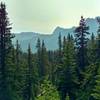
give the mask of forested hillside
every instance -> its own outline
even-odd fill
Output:
[[[63,37],[59,32],[59,37],[57,38],[58,44],[58,49],[53,51],[49,50],[47,50],[45,43],[45,41],[38,38],[36,46],[37,51],[36,53],[32,53],[30,45],[31,44],[27,45],[27,51],[26,53],[21,50],[21,47],[17,39],[15,47],[12,44],[12,38],[14,38],[14,35],[10,33],[12,28],[9,21],[8,14],[6,11],[6,7],[4,3],[1,3],[0,6],[0,100],[100,100],[100,19],[98,16],[97,21],[99,26],[97,30],[97,33],[91,33],[89,32],[89,28],[84,17],[82,15],[78,25],[73,32],[74,34],[74,38],[72,34],[68,33],[68,35]],[[96,36],[93,34],[97,34]],[[88,37],[90,36],[91,38]]]

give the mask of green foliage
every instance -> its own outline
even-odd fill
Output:
[[[38,68],[39,76],[39,80],[41,81],[46,77],[44,76],[48,76],[50,73],[50,72],[49,68],[50,70],[49,66],[49,62],[47,52],[44,41],[43,39],[42,44],[39,38],[38,40],[37,43],[37,58],[35,59],[37,59],[36,63]]]
[[[11,96],[13,92],[11,92],[9,87],[10,83],[9,80],[10,76],[9,75],[7,62],[7,57],[11,50],[12,46],[11,40],[13,37],[10,31],[11,29],[9,21],[7,15],[6,8],[5,4],[1,2],[0,5],[0,100],[12,100],[12,97]],[[11,62],[12,61],[8,61],[8,63],[10,63],[11,65],[12,66],[14,65],[9,62]]]
[[[7,15],[6,8],[5,4],[1,3],[0,6],[0,100],[100,100],[100,18],[96,18],[99,24],[98,33],[96,37],[92,32],[91,38],[88,41],[87,35],[89,34],[88,32],[89,28],[86,25],[85,20],[82,16],[81,18],[79,26],[75,30],[75,42],[72,35],[68,34],[67,39],[64,35],[63,39],[63,43],[62,40],[61,34],[59,34],[58,41],[58,46],[59,46],[58,50],[51,51],[47,51],[44,41],[42,39],[42,44],[39,38],[36,45],[37,49],[37,52],[33,54],[31,51],[31,48],[29,44],[28,48],[28,52],[24,53],[21,49],[20,45],[17,40],[15,48],[12,44],[11,40],[13,37],[9,30],[11,29]]]
[[[92,100],[90,99],[91,97],[92,90],[95,84],[95,77],[97,73],[98,68],[96,64],[91,64],[89,67],[88,65],[84,72],[82,72],[83,79],[84,80],[80,81],[80,84],[77,94],[76,93],[77,99],[75,100],[85,100],[83,99],[88,100]]]
[[[57,90],[55,86],[53,86],[51,82],[46,80],[44,80],[44,81],[40,86],[40,92],[36,98],[36,100],[60,100],[58,91]]]
[[[95,100],[100,100],[100,75],[98,75],[96,76],[97,80],[96,78],[96,84],[94,89],[93,90],[94,93],[90,94],[94,97],[93,98],[97,99]]]
[[[70,100],[69,96],[67,94],[66,99],[66,100]]]
[[[97,46],[96,39],[93,33],[92,32],[91,39],[88,44],[87,54],[88,56],[88,63],[91,64],[95,62],[96,62],[97,54],[96,50],[97,52]]]
[[[93,91],[91,94],[92,97],[96,100],[100,100],[100,64],[99,67],[97,71],[97,75],[95,77],[95,83],[94,87],[92,91]]]
[[[62,63],[62,39],[61,34],[59,34],[58,41],[58,47],[59,45],[58,54],[58,62],[61,63]]]
[[[60,100],[65,100],[66,94],[69,94],[70,96],[70,98],[74,98],[75,94],[74,95],[75,89],[76,85],[77,87],[78,81],[76,73],[76,69],[75,56],[74,47],[73,40],[70,35],[70,33],[67,38],[66,44],[64,44],[65,46],[63,58],[63,65],[61,66],[63,66],[59,74],[60,74],[60,76],[58,80],[58,90],[60,91],[61,97],[62,99]]]
[[[77,52],[77,58],[78,62],[77,60],[78,66],[79,68],[84,69],[85,67],[86,65],[87,67],[87,61],[88,63],[87,56],[87,44],[88,40],[87,35],[89,34],[88,29],[89,31],[89,28],[86,24],[86,22],[84,18],[83,17],[82,15],[81,18],[81,19],[79,23],[79,28],[78,26],[75,30],[76,35],[75,33],[76,39],[75,37]]]

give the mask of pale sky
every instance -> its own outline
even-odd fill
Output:
[[[11,23],[13,23],[12,26],[13,27],[12,32],[31,32],[29,31],[33,32],[50,33],[58,26],[65,27],[63,28],[68,28],[73,26],[77,26],[81,15],[84,15],[85,18],[91,17],[91,18],[96,16],[100,16],[100,0],[0,0],[1,1],[5,1],[6,5],[7,5],[7,9]]]

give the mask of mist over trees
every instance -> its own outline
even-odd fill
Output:
[[[89,26],[86,25],[85,19],[82,15],[79,22],[79,26],[74,30],[74,34],[72,36],[70,33],[66,36],[62,37],[60,32],[58,39],[57,37],[58,43],[58,49],[53,51],[47,50],[45,43],[45,41],[38,38],[36,46],[37,52],[33,54],[31,50],[30,43],[27,47],[27,52],[23,52],[19,43],[17,39],[15,47],[12,44],[12,38],[14,38],[14,35],[10,33],[11,27],[11,25],[9,21],[8,14],[6,11],[6,6],[4,3],[0,3],[0,100],[100,100],[100,19],[98,16],[97,21],[99,25],[97,32],[97,35],[93,35],[96,33],[89,33]]]

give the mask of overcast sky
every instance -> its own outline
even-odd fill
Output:
[[[88,17],[92,17],[99,16],[100,14],[100,0],[0,0],[1,1],[5,1],[6,5],[7,5],[7,9],[10,19],[11,23],[13,23],[13,28],[12,32],[33,31],[35,32],[50,33],[58,26],[64,27],[65,28],[69,28],[69,27],[78,25],[79,19],[80,21],[80,16],[83,15],[87,18]]]

